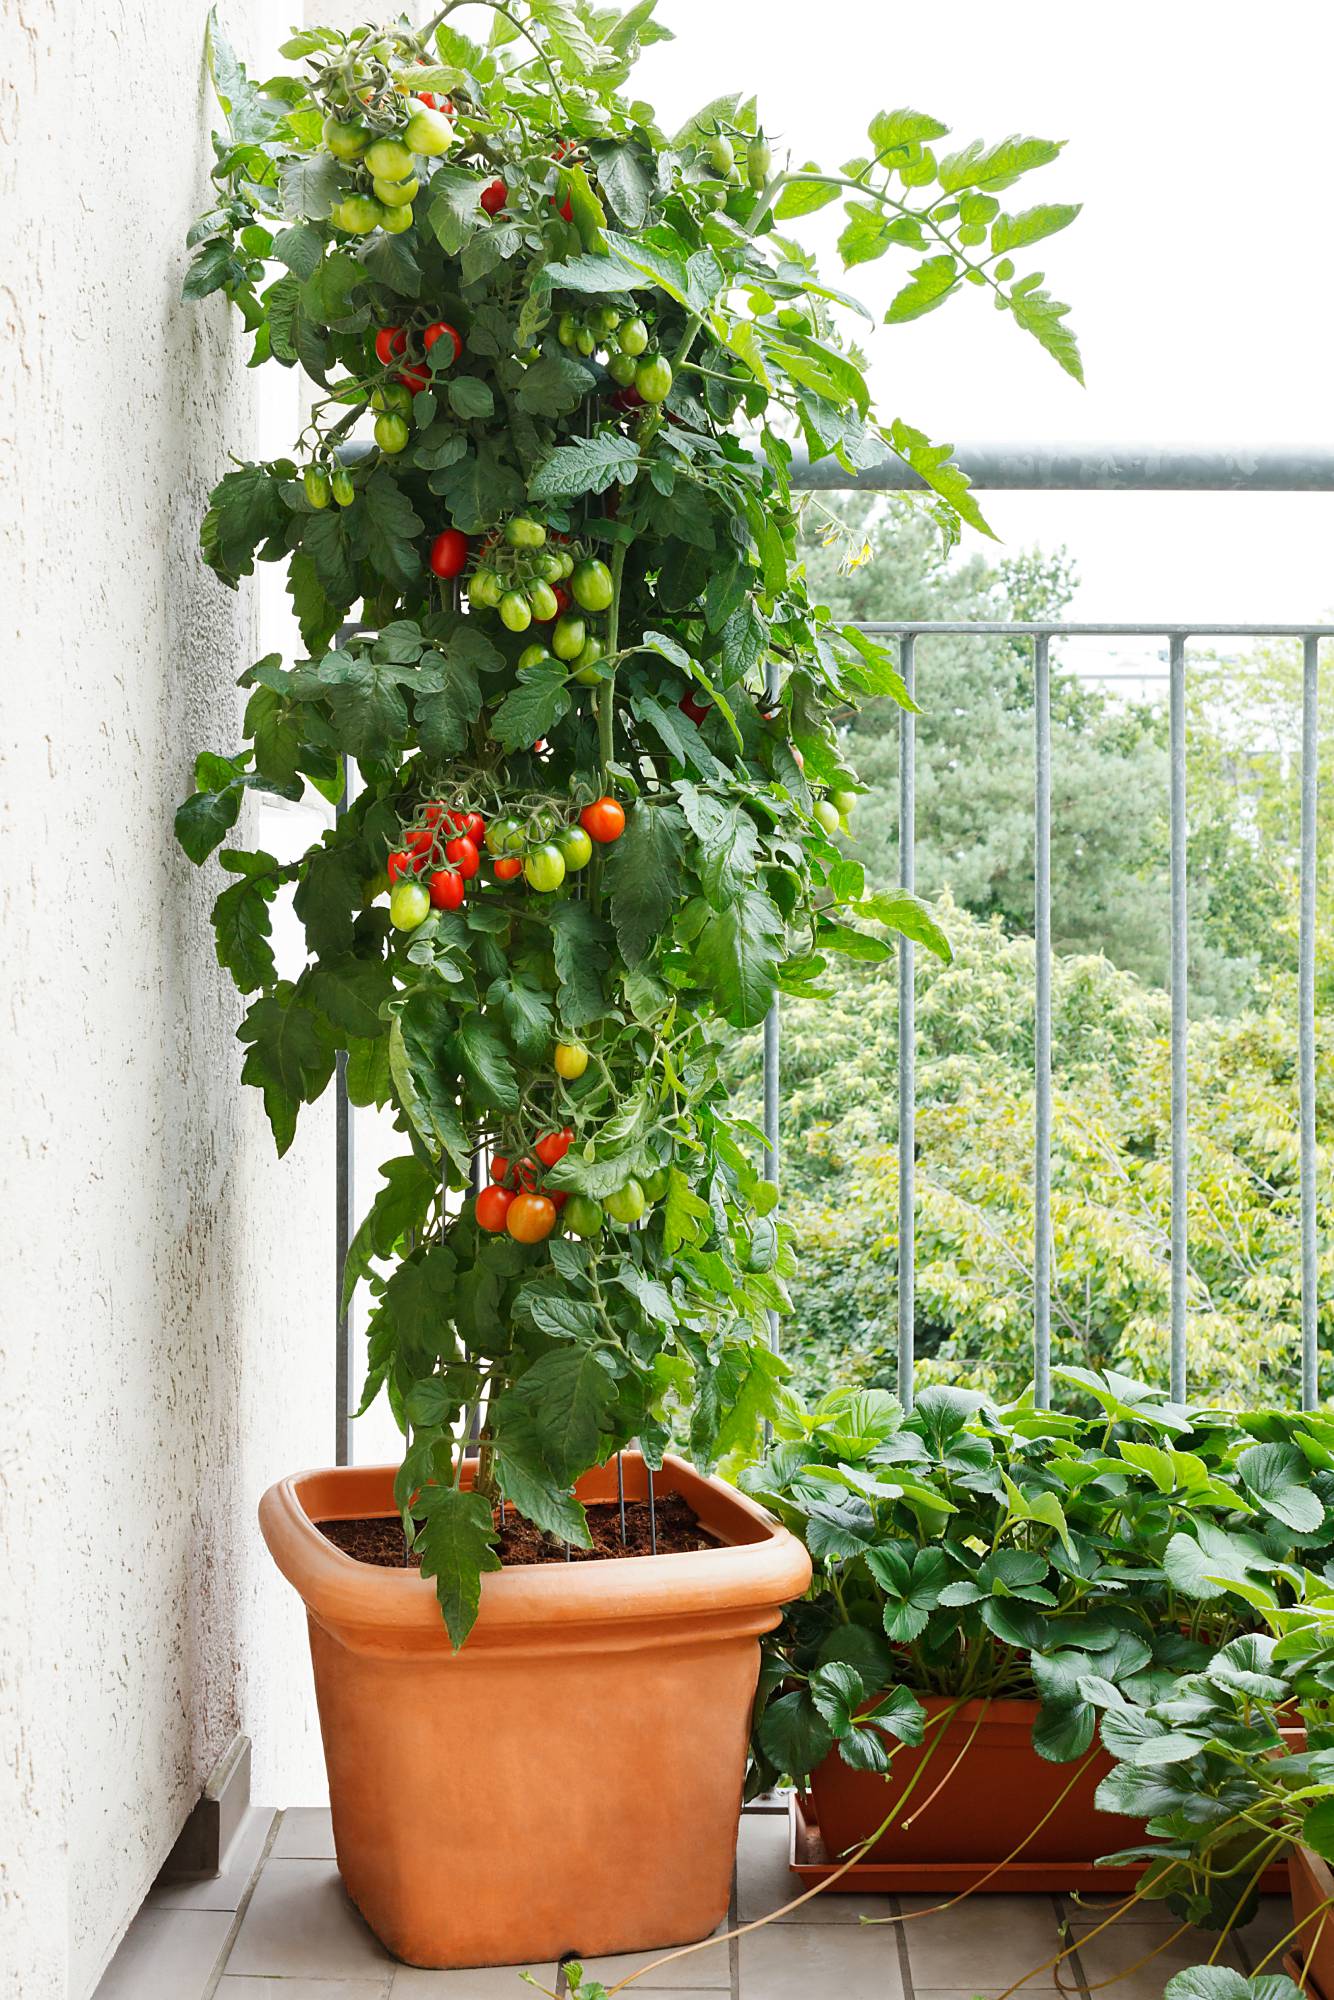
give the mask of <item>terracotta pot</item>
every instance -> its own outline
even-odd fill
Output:
[[[1334,2000],[1334,1907],[1325,1907],[1334,1897],[1334,1874],[1323,1859],[1306,1847],[1296,1846],[1289,1853],[1288,1871],[1294,1926],[1301,1926],[1284,1961],[1292,1977],[1320,2000]],[[1275,1970],[1272,1960],[1266,1971]]]
[[[867,1858],[873,1864],[899,1864],[906,1870],[975,1863],[979,1874],[1012,1854],[1031,1835],[1009,1870],[1003,1868],[983,1885],[987,1890],[1060,1888],[1069,1885],[1069,1863],[1085,1863],[1145,1840],[1141,1821],[1097,1811],[1093,1793],[1113,1762],[1101,1749],[1038,1833],[1032,1831],[1072,1778],[1078,1763],[1054,1764],[1038,1756],[1030,1740],[1038,1705],[1032,1699],[966,1703],[949,1722],[928,1729],[922,1749],[901,1748],[894,1757],[890,1778],[851,1769],[834,1750],[812,1774],[811,1786],[820,1833],[830,1858],[841,1857],[867,1839],[907,1788],[933,1744],[940,1740],[895,1824],[875,1843]],[[1140,1871],[1098,1871],[1109,1889]],[[952,1706],[944,1697],[924,1697],[929,1718]],[[986,1712],[966,1752],[964,1747],[983,1708]],[[1050,1865],[1050,1881],[1036,1872]],[[893,1886],[908,1890],[906,1877]]]
[[[512,1566],[483,1578],[480,1617],[462,1650],[452,1653],[431,1583],[414,1572],[363,1565],[334,1548],[314,1523],[392,1513],[393,1467],[322,1470],[283,1480],[263,1496],[259,1520],[274,1559],[306,1603],[338,1861],[347,1890],[380,1940],[405,1962],[434,1968],[517,1963],[672,1946],[706,1937],[726,1912],[761,1634],[777,1624],[781,1605],[808,1587],[810,1560],[797,1540],[733,1488],[668,1457],[654,1491],[684,1495],[720,1548],[600,1562]],[[614,1463],[578,1482],[582,1500],[614,1497]],[[622,1457],[628,1498],[647,1495],[642,1459]]]

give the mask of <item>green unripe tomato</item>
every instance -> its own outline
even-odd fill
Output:
[[[761,134],[751,140],[747,148],[746,159],[747,178],[752,189],[758,192],[763,189],[768,179],[772,164],[772,151]]]
[[[398,139],[385,137],[376,140],[365,149],[364,162],[373,177],[393,182],[406,180],[411,174],[413,163],[411,150]]]
[[[398,383],[386,383],[378,386],[372,391],[370,401],[372,409],[379,413],[392,413],[406,416],[412,411],[412,393],[406,385]]]
[[[338,506],[345,507],[352,505],[356,498],[356,490],[351,474],[340,466],[333,473],[331,479],[331,490],[333,499]]]
[[[558,601],[550,584],[540,579],[527,586],[526,596],[534,618],[542,622],[555,618],[559,609]]]
[[[369,129],[358,120],[341,120],[331,115],[324,120],[322,131],[323,140],[330,153],[337,159],[344,162],[352,162],[360,158],[372,136]]]
[[[618,343],[622,353],[634,357],[639,357],[645,353],[649,344],[649,335],[647,325],[641,317],[635,317],[623,323],[618,331]]]
[[[604,305],[590,314],[589,324],[592,331],[605,337],[615,333],[621,324],[621,313],[612,305]]]
[[[311,507],[320,510],[327,508],[330,500],[330,485],[328,475],[322,467],[315,465],[308,465],[303,472],[303,483],[306,499]]]
[[[572,574],[575,560],[568,550],[561,550],[559,554],[560,568],[560,579],[568,579]]]
[[[537,573],[545,581],[553,584],[561,580],[564,574],[560,552],[550,547],[543,549],[537,559]]]
[[[503,588],[500,579],[495,572],[485,569],[478,569],[469,580],[468,587],[469,604],[476,608],[495,609],[499,604]]]
[[[668,1169],[663,1167],[643,1179],[642,1185],[647,1203],[652,1204],[662,1200],[667,1191],[669,1178]]]
[[[385,207],[379,225],[384,232],[393,235],[401,234],[411,228],[414,217],[413,207],[410,202],[406,205]]]
[[[529,829],[530,837],[536,845],[550,840],[556,828],[557,823],[555,815],[551,810],[544,808],[537,811],[530,816]]]
[[[840,812],[830,799],[823,798],[815,801],[814,812],[815,818],[826,833],[831,836],[839,831],[840,823]]]
[[[706,157],[715,175],[722,179],[728,178],[733,172],[735,163],[734,149],[729,139],[724,134],[717,134],[710,140],[706,149]]]
[[[576,335],[575,346],[577,351],[586,358],[593,355],[598,344],[596,335],[586,327],[579,330]]]
[[[552,657],[544,644],[535,642],[524,649],[518,657],[517,666],[520,671],[526,671]]]
[[[581,686],[598,686],[605,677],[597,664],[602,660],[604,653],[603,642],[595,635],[589,635],[575,662],[574,678]]]
[[[589,1197],[577,1193],[571,1195],[564,1208],[561,1218],[562,1225],[571,1234],[582,1239],[588,1239],[600,1233],[604,1224],[604,1213],[602,1207]]]
[[[591,858],[592,850],[591,838],[585,829],[578,825],[570,825],[560,829],[554,836],[554,844],[561,853],[567,873],[574,873],[585,866]]]
[[[430,913],[430,899],[426,888],[419,883],[401,881],[395,885],[390,898],[389,912],[391,924],[400,931],[411,931],[420,925]]]
[[[494,858],[513,854],[521,850],[525,843],[525,833],[522,823],[510,815],[489,822],[484,835],[484,843],[489,854]]]
[[[388,413],[377,417],[374,427],[374,436],[377,444],[386,455],[393,455],[403,451],[409,440],[409,426],[405,419],[397,414]]]
[[[505,530],[505,539],[513,548],[528,549],[542,548],[546,541],[546,529],[542,524],[525,515],[516,515],[507,522]]]
[[[430,157],[443,155],[453,143],[454,127],[449,118],[437,109],[424,105],[410,117],[403,135],[404,142],[414,154]]]
[[[392,181],[376,176],[372,184],[375,197],[387,208],[395,208],[410,205],[420,187],[420,181],[410,174],[405,180]]]
[[[570,312],[565,312],[559,317],[557,325],[557,338],[561,345],[568,347],[574,347],[579,329],[573,316]]]
[[[587,637],[584,619],[565,613],[556,620],[550,640],[550,649],[555,656],[564,661],[573,662],[583,650]]]
[[[632,355],[614,351],[608,358],[606,366],[609,376],[619,387],[628,387],[634,382],[637,363]]]
[[[524,875],[531,887],[541,893],[551,893],[560,887],[565,878],[566,864],[559,848],[552,842],[543,842],[528,853],[524,860]]]
[[[839,789],[831,792],[829,796],[830,800],[840,815],[846,815],[851,812],[858,802],[858,794],[849,790]]]
[[[660,405],[670,393],[673,381],[673,372],[670,364],[665,357],[659,354],[643,358],[636,369],[635,386],[644,402],[650,405]]]
[[[614,593],[613,581],[609,567],[599,559],[588,559],[578,564],[571,575],[571,594],[582,609],[592,612],[604,611],[610,606]]]
[[[508,590],[502,596],[499,603],[499,612],[502,621],[509,630],[516,633],[526,630],[532,622],[532,613],[527,599],[520,590]]]
[[[351,195],[334,205],[331,211],[331,219],[335,226],[349,234],[364,235],[372,233],[379,224],[385,211],[379,202],[370,197],[362,195]]]
[[[646,1204],[644,1189],[638,1180],[632,1178],[606,1197],[603,1206],[613,1221],[623,1226],[629,1226],[640,1219],[645,1212]]]

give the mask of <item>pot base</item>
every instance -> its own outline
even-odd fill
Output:
[[[1087,1861],[1006,1862],[999,1866],[978,1861],[962,1862],[863,1861],[839,1875],[840,1860],[826,1848],[810,1796],[792,1795],[789,1816],[789,1868],[807,1888],[825,1885],[830,1895],[860,1893],[919,1894],[1091,1892],[1124,1893],[1132,1889],[1144,1870],[1141,1866],[1102,1867]],[[1287,1871],[1282,1864],[1269,1870],[1258,1886],[1263,1893],[1282,1893],[1287,1887]]]

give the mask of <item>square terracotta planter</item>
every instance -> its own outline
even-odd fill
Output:
[[[416,1572],[363,1565],[332,1546],[316,1522],[393,1514],[393,1466],[316,1471],[280,1481],[262,1499],[259,1521],[275,1561],[306,1602],[338,1862],[347,1891],[383,1944],[405,1962],[430,1968],[508,1964],[666,1947],[707,1937],[726,1913],[761,1636],[810,1581],[809,1557],[796,1539],[735,1489],[668,1457],[654,1492],[682,1494],[721,1546],[701,1551],[602,1561],[512,1566],[483,1578],[480,1617],[462,1650],[452,1652],[431,1583]],[[616,1491],[614,1464],[578,1482],[581,1500],[611,1499]],[[624,1454],[626,1497],[646,1497],[643,1460]]]

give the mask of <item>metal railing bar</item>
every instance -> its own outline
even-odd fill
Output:
[[[781,1038],[779,998],[776,992],[763,1023],[763,1127],[765,1138],[764,1178],[776,1188],[780,1184],[780,1110]],[[777,662],[772,657],[766,662],[764,678],[764,695],[766,706],[776,705],[779,695],[779,672]],[[771,1309],[766,1313],[770,1349],[777,1354],[780,1346],[780,1320],[778,1311]],[[771,1431],[771,1426],[766,1421],[765,1436],[767,1444]]]
[[[1304,644],[1302,727],[1299,960],[1298,993],[1301,1292],[1301,1397],[1303,1409],[1314,1409],[1318,1402],[1318,1275],[1315,1022],[1318,753],[1318,639],[1310,635]]]
[[[1051,1194],[1052,1083],[1051,1069],[1052,994],[1051,989],[1051,871],[1050,867],[1051,793],[1050,640],[1040,635],[1034,642],[1035,831],[1035,1019],[1034,1244],[1034,1395],[1039,1408],[1050,1406]]]
[[[1171,641],[1169,711],[1170,781],[1171,1130],[1170,1392],[1174,1400],[1183,1401],[1187,1388],[1186,1337],[1188,1262],[1187,1202],[1188,1198],[1187,1060],[1188,938],[1186,778],[1185,638],[1175,634]]]
[[[915,1297],[915,997],[914,947],[910,939],[901,936],[898,945],[898,1059],[898,1398],[905,1409],[912,1409],[914,1387]],[[905,707],[899,717],[899,817],[898,828],[900,885],[911,893],[915,887],[915,713]],[[915,691],[915,637],[908,632],[900,643],[900,672],[910,699]]]
[[[1024,442],[967,441],[954,445],[951,456],[977,491],[1334,492],[1334,447],[1233,444],[1220,447],[1081,441],[1053,447]],[[807,490],[896,491],[921,489],[925,483],[903,460],[892,454],[856,475],[849,475],[832,454],[812,464],[804,454],[793,460],[792,485]]]
[[[872,636],[1008,636],[1033,638],[1126,637],[1205,639],[1220,637],[1271,638],[1334,638],[1334,625],[1316,622],[1221,624],[1173,622],[1129,623],[958,621],[858,621],[856,628]]]

